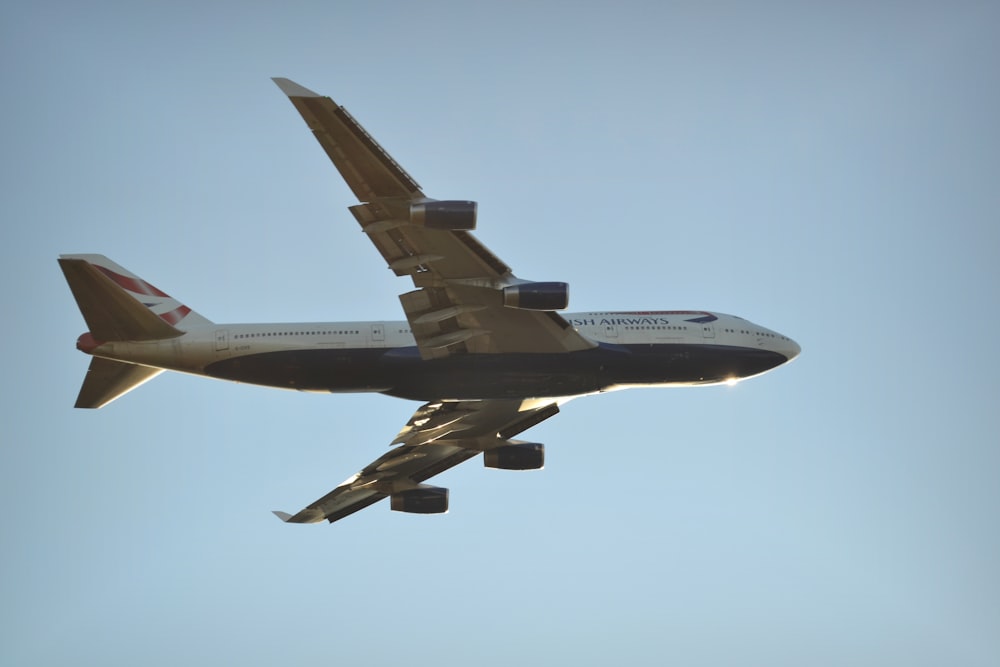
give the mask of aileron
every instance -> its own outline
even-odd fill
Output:
[[[419,186],[357,122],[347,111],[328,97],[321,96],[287,79],[275,78],[274,80],[290,99],[356,196],[360,201],[369,202],[384,198],[400,198],[407,199],[422,198]]]

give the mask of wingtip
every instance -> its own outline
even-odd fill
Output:
[[[289,79],[281,77],[272,77],[272,79],[281,90],[289,97],[322,97],[321,95],[302,86]]]
[[[322,522],[325,518],[323,511],[313,508],[307,508],[294,515],[280,511],[272,511],[272,513],[284,522],[299,523],[317,523]]]

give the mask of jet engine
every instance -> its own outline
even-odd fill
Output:
[[[473,201],[445,200],[443,201],[429,201],[410,204],[410,223],[430,229],[449,230],[475,230],[477,219],[477,203]]]
[[[541,469],[544,464],[544,445],[537,443],[517,442],[511,444],[495,447],[484,452],[484,466],[491,468],[509,470],[530,470]]]
[[[422,485],[417,488],[395,493],[390,496],[391,510],[410,513],[425,514],[435,514],[447,512],[448,508],[448,489],[426,485]]]
[[[569,293],[569,287],[567,283],[559,282],[533,282],[514,285],[503,288],[503,302],[504,306],[517,309],[544,311],[552,311],[565,309],[568,305]]]

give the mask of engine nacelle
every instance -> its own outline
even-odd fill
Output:
[[[567,308],[569,300],[569,287],[567,283],[559,282],[534,282],[514,285],[503,288],[503,304],[507,307],[519,309],[542,311],[553,311]]]
[[[432,201],[410,204],[410,222],[416,225],[431,229],[450,230],[472,230],[476,228],[477,214],[477,203],[473,201]]]
[[[400,492],[390,495],[391,510],[410,513],[425,514],[434,514],[448,512],[448,489],[444,488],[422,485],[421,487]]]
[[[484,452],[484,466],[491,468],[509,470],[532,470],[541,469],[544,464],[544,445],[537,443],[518,442],[489,449]]]

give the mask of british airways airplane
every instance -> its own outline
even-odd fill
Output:
[[[573,398],[628,387],[681,386],[731,383],[767,372],[796,358],[801,348],[790,338],[741,318],[709,311],[663,310],[558,314],[568,306],[568,284],[560,283],[523,280],[470,233],[476,222],[476,202],[432,200],[342,106],[287,79],[275,78],[360,202],[348,208],[395,275],[410,277],[415,289],[399,296],[406,321],[267,324],[216,324],[102,255],[66,254],[58,260],[89,329],[77,339],[77,349],[93,357],[75,406],[98,409],[166,370],[240,382],[311,392],[375,392],[423,402],[392,442],[390,450],[298,513],[274,512],[287,523],[335,522],[388,496],[392,510],[426,514],[447,512],[448,491],[423,481],[481,453],[486,467],[510,470],[540,469],[544,460],[544,445],[514,439],[517,435],[558,413],[560,405]]]

